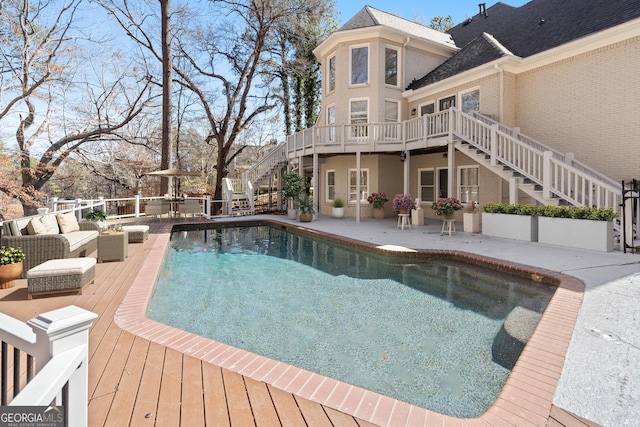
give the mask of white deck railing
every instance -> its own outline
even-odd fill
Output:
[[[467,115],[454,107],[444,111],[397,123],[369,123],[349,125],[316,126],[289,136],[287,140],[287,152],[290,158],[317,153],[385,152],[430,147],[429,139],[447,137],[450,143],[456,139],[461,139],[490,156],[492,165],[503,164],[542,187],[543,197],[548,200],[554,195],[579,206],[608,207],[620,211],[621,193],[616,182],[575,159],[572,153],[562,153],[520,133],[518,128],[510,128],[476,112]]]
[[[2,380],[2,405],[17,406],[44,406],[53,405],[60,406],[64,409],[65,425],[72,427],[86,427],[88,423],[88,347],[89,331],[96,314],[75,306],[69,306],[39,315],[25,324],[0,312],[0,342],[2,342],[2,369],[0,373]],[[27,361],[24,373],[20,361]]]

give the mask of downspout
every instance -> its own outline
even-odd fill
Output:
[[[404,77],[406,76],[406,65],[407,61],[406,56],[407,58],[406,51],[406,47],[409,43],[412,37],[408,36],[407,35],[405,42],[402,46],[402,63],[403,61],[402,70],[402,79],[403,83],[401,87],[406,87],[406,82]]]
[[[497,121],[504,123],[504,71],[498,64],[494,64],[494,68],[499,74],[499,117]]]

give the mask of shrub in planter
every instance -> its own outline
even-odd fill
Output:
[[[528,241],[538,241],[538,228],[537,215],[539,211],[539,207],[532,205],[514,205],[498,203],[487,203],[482,206],[482,234],[497,237]]]

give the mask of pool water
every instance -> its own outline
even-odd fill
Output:
[[[174,232],[147,315],[151,319],[273,359],[444,414],[460,417],[478,417],[494,402],[524,344],[507,333],[503,325],[510,314],[527,313],[518,328],[532,329],[554,292],[554,288],[460,263],[420,262],[378,256],[314,240],[269,226]]]

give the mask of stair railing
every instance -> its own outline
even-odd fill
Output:
[[[476,148],[489,155],[492,165],[503,164],[542,187],[542,197],[549,200],[553,194],[564,199],[575,205],[582,206],[608,207],[618,211],[621,199],[617,186],[613,185],[611,180],[603,175],[584,170],[571,158],[571,164],[565,160],[565,155],[523,135],[518,132],[479,114],[466,114],[455,108],[451,108],[451,132]]]
[[[287,154],[287,143],[281,143],[263,157],[249,169],[242,174],[243,190],[246,189],[246,183],[251,182],[255,185],[257,185],[266,177],[271,175],[275,169],[286,163],[288,161]]]

